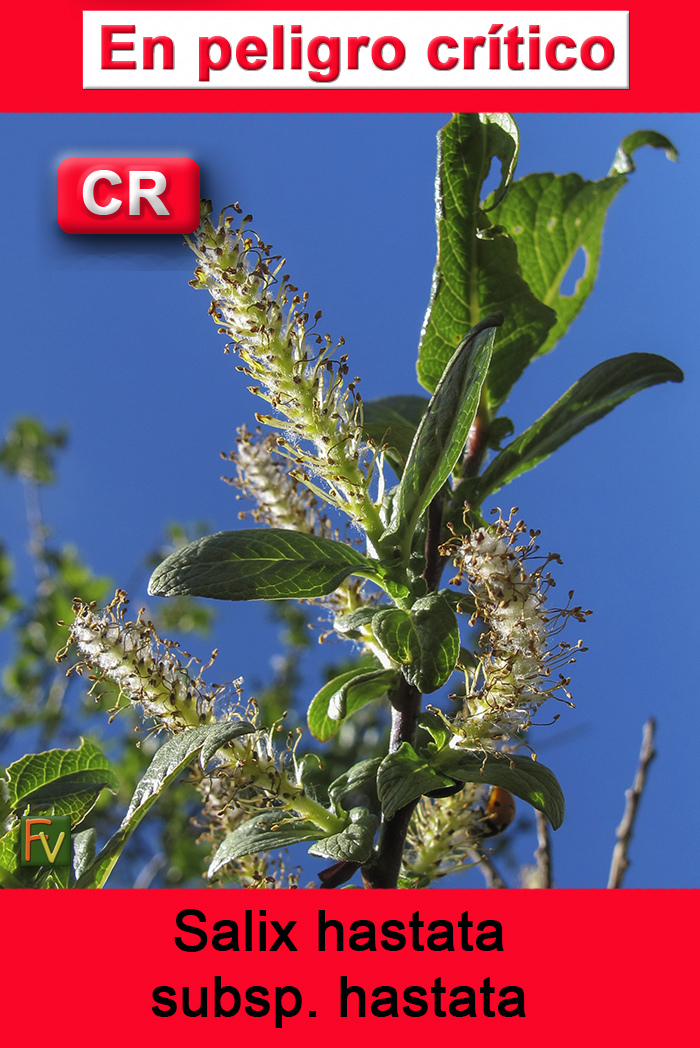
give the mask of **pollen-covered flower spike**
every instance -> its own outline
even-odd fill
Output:
[[[81,656],[80,660],[72,669],[81,674],[86,671],[95,683],[108,679],[119,687],[119,697],[141,705],[145,714],[174,732],[214,722],[216,718],[213,709],[215,701],[228,690],[226,686],[207,686],[202,678],[203,667],[194,675],[190,669],[198,660],[180,651],[174,642],[162,640],[141,610],[135,621],[127,620],[128,600],[124,591],[117,590],[114,600],[102,611],[97,611],[94,603],[85,603],[77,598],[73,601],[74,620],[71,625],[68,644],[57,657],[57,662],[66,657],[68,646],[75,644]]]
[[[275,437],[269,434],[263,437],[260,428],[253,434],[244,425],[237,430],[236,447],[227,456],[222,452],[222,457],[236,465],[238,477],[223,477],[225,481],[240,490],[239,498],[246,497],[255,504],[250,514],[256,522],[263,523],[270,527],[290,529],[329,538],[337,538],[336,532],[327,516],[320,512],[317,498],[294,476],[290,476],[288,462],[277,454],[277,445]],[[247,514],[242,511],[238,516],[243,517]]]
[[[421,798],[412,816],[406,840],[406,847],[402,860],[402,873],[409,883],[413,883],[417,887],[426,887],[433,881],[469,868],[478,861],[476,850],[484,810],[478,806],[478,802],[485,800],[485,787],[468,784],[462,789],[446,798],[435,799],[427,796]]]
[[[241,679],[229,685],[206,685],[202,678],[203,665],[195,676],[189,670],[198,660],[179,650],[177,644],[160,638],[142,611],[134,622],[126,618],[128,603],[125,591],[117,590],[113,600],[103,612],[77,598],[73,602],[74,617],[67,646],[56,657],[59,662],[64,659],[71,644],[76,644],[81,660],[67,672],[87,672],[94,683],[109,679],[119,687],[119,697],[142,706],[145,714],[174,733],[217,722],[215,702],[233,691],[239,700]],[[302,762],[296,757],[296,746],[288,742],[287,751],[280,756],[272,739],[279,725],[267,730],[257,727],[257,708],[252,699],[245,719],[256,725],[256,731],[244,735],[218,752],[218,775],[227,779],[229,786],[229,800],[239,802],[239,791],[253,791],[274,799],[280,806],[312,821],[328,833],[339,832],[346,823],[307,794],[302,782]],[[228,709],[222,719],[231,717]]]
[[[538,558],[535,541],[540,532],[530,530],[526,544],[518,544],[518,539],[527,529],[522,521],[516,521],[514,508],[506,520],[500,515],[494,526],[478,528],[447,543],[442,552],[453,557],[459,574],[451,581],[457,585],[466,580],[475,603],[471,624],[485,623],[478,645],[482,649],[475,668],[465,670],[467,688],[462,710],[450,724],[455,735],[451,743],[494,751],[500,743],[515,739],[531,725],[533,715],[547,698],[562,698],[571,706],[570,678],[561,672],[554,678],[552,672],[576,661],[573,652],[586,650],[580,640],[574,646],[562,640],[552,646],[552,639],[564,629],[569,619],[583,623],[591,612],[569,605],[559,609],[547,608],[547,593],[556,584],[547,569],[551,562],[562,563],[557,553]],[[526,562],[535,558],[540,562],[531,572]]]
[[[381,531],[378,513],[369,495],[369,488],[378,453],[364,437],[362,426],[362,405],[356,379],[345,384],[349,370],[346,354],[340,352],[344,341],[316,331],[321,311],[310,321],[307,293],[300,294],[283,271],[284,260],[271,254],[271,247],[246,227],[252,216],[246,216],[235,229],[232,215],[222,210],[217,226],[210,219],[211,205],[206,201],[201,225],[188,240],[198,259],[192,286],[208,290],[213,300],[209,311],[241,358],[240,370],[253,382],[248,389],[268,402],[274,414],[258,414],[257,420],[278,430],[277,447],[293,463],[293,474],[327,503],[344,511],[371,536]],[[237,205],[232,205],[233,213],[241,213]]]

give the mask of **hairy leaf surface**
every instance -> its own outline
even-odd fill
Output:
[[[321,537],[285,529],[262,528],[222,532],[199,539],[170,555],[153,573],[149,586],[149,594],[162,596],[185,595],[236,601],[260,599],[268,600],[318,597],[330,593],[351,574],[372,575],[372,563],[352,546]]]
[[[211,879],[227,864],[246,855],[288,847],[299,842],[317,840],[323,832],[310,822],[299,818],[286,811],[272,811],[268,810],[241,824],[227,836],[215,852],[206,875]]]
[[[329,858],[336,861],[346,861],[365,862],[372,853],[373,841],[378,825],[378,819],[363,807],[356,807],[349,811],[350,821],[348,826],[339,833],[319,839],[309,850],[309,854],[317,856]]]

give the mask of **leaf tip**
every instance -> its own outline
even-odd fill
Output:
[[[166,596],[170,595],[170,590],[164,578],[164,574],[161,570],[162,564],[153,573],[150,578],[148,585],[147,592],[149,596]]]

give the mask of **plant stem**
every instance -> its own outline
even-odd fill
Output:
[[[549,831],[548,821],[545,815],[539,811],[535,811],[538,841],[538,846],[535,852],[535,857],[537,864],[540,888],[552,889],[553,883],[551,841]]]
[[[367,888],[393,888],[397,886],[406,835],[411,817],[417,800],[400,809],[390,820],[382,819],[378,848],[374,857],[363,869],[363,880]],[[392,701],[392,725],[389,752],[394,753],[404,741],[414,744],[418,718],[421,710],[422,694],[402,677]]]
[[[441,498],[435,497],[428,508],[428,528],[425,547],[426,565],[423,575],[430,591],[437,591],[444,566],[448,558],[442,557],[439,551],[442,535],[443,502]]]
[[[374,857],[363,868],[363,880],[367,888],[393,888],[397,885],[408,826],[416,804],[417,799],[395,813],[391,820],[382,820],[378,847]],[[392,724],[389,752],[394,753],[404,741],[414,744],[422,703],[422,694],[402,677],[392,701]],[[446,559],[439,552],[442,536],[442,500],[436,497],[428,508],[428,527],[425,552],[426,566],[423,575],[430,591],[437,592]],[[470,478],[477,475],[487,448],[489,425],[488,411],[481,405],[469,435],[462,470],[462,478]]]
[[[632,836],[637,812],[645,784],[648,768],[656,753],[654,746],[655,720],[650,717],[644,727],[642,744],[637,771],[632,788],[626,791],[626,806],[623,818],[617,830],[617,841],[613,853],[608,888],[621,888],[625,873],[630,864],[628,857],[628,851]]]
[[[461,471],[461,479],[472,479],[478,475],[485,454],[488,446],[488,440],[490,428],[490,422],[487,412],[482,403],[470,429]]]
[[[345,822],[305,793],[293,795],[286,806],[289,810],[297,811],[303,817],[309,819],[327,833],[340,833],[345,827]]]

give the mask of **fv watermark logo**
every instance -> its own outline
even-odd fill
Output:
[[[71,834],[70,816],[54,816],[25,816],[21,818],[20,845],[20,866],[71,866]]]

